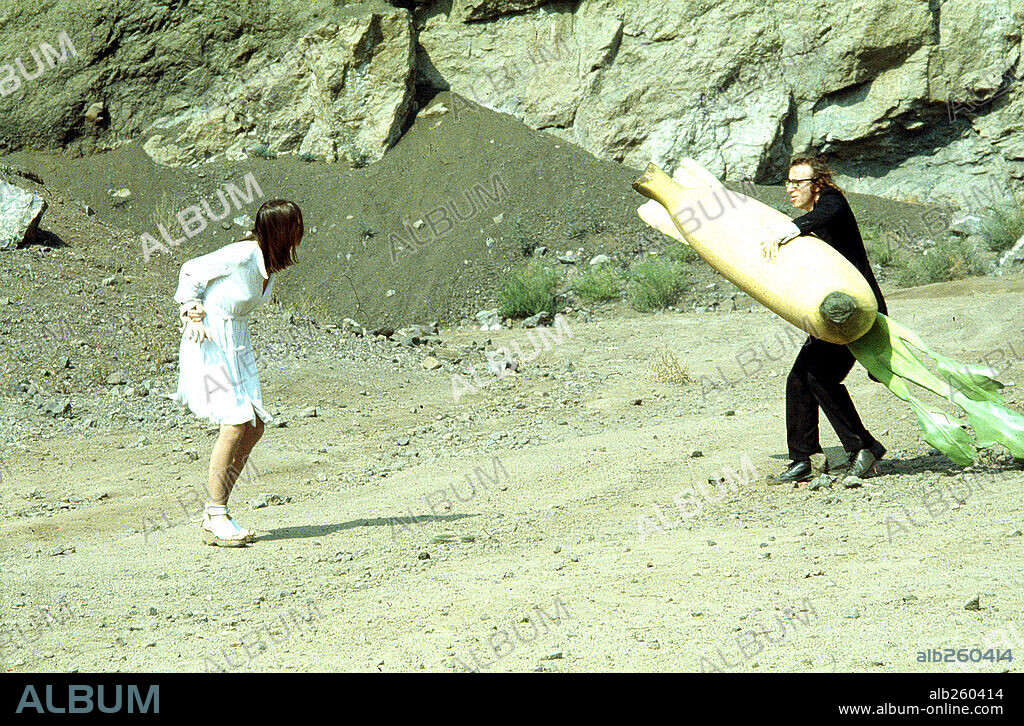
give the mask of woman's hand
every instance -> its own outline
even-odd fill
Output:
[[[202,303],[196,303],[193,307],[186,312],[187,317],[196,323],[201,322],[206,315],[205,309],[203,307]]]
[[[184,331],[184,336],[188,341],[193,342],[200,343],[206,340],[212,339],[209,329],[201,323],[194,320],[190,319],[185,322]]]

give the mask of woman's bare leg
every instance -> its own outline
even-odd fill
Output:
[[[230,469],[232,476],[229,488],[229,497],[239,475],[246,467],[250,453],[263,434],[265,429],[263,421],[257,416],[254,424],[250,422],[245,424],[242,438],[236,450]]]
[[[221,424],[218,438],[214,445],[209,467],[208,488],[209,501],[213,504],[226,505],[237,474],[232,468],[232,464],[243,441],[247,424],[239,424],[233,425]]]
[[[208,484],[209,499],[211,504],[226,505],[239,475],[244,469],[251,451],[262,435],[264,430],[263,422],[256,416],[254,424],[250,422],[234,425],[222,425],[211,456]],[[228,514],[209,514],[210,527],[224,537],[229,537],[228,532],[243,533],[248,539],[253,533],[238,526]]]

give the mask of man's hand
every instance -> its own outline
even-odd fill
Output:
[[[764,240],[761,244],[762,253],[765,259],[769,261],[773,260],[777,254],[781,243],[781,238],[776,237]]]
[[[780,246],[800,235],[800,229],[791,222],[789,224],[771,233],[761,244],[762,253],[766,260],[771,261],[776,257]]]

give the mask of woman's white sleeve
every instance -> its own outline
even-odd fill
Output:
[[[182,306],[182,310],[186,310],[194,303],[203,299],[206,288],[211,281],[230,274],[242,260],[240,246],[236,243],[227,245],[217,250],[185,262],[180,270],[178,287],[173,299]]]

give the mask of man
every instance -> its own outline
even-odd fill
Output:
[[[849,455],[849,476],[864,477],[869,475],[887,450],[865,429],[843,382],[856,360],[846,346],[834,344],[809,336],[799,352],[787,380],[786,398],[787,441],[791,465],[774,480],[778,483],[806,481],[812,477],[811,455],[823,453],[819,442],[818,409],[823,411]],[[862,273],[876,296],[879,312],[887,314],[887,308],[869,262],[856,220],[846,199],[832,179],[832,172],[820,158],[796,157],[791,161],[786,188],[793,206],[808,212],[795,219],[783,235],[765,241],[761,248],[767,259],[773,260],[780,245],[796,237],[813,233],[839,252]]]

